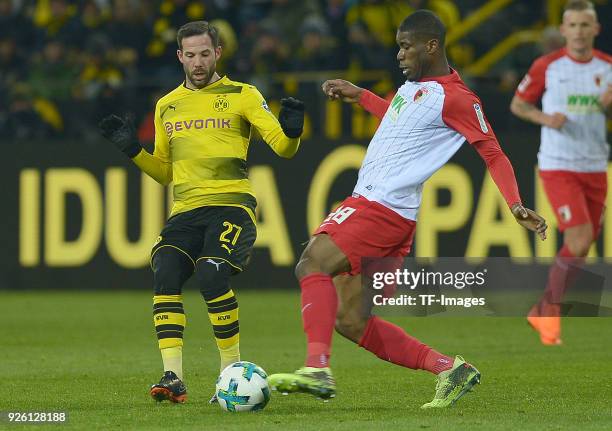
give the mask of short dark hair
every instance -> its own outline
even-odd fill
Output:
[[[440,45],[444,46],[445,42],[446,30],[444,25],[437,15],[428,10],[422,9],[414,12],[403,20],[399,27],[399,32],[412,32],[418,37],[424,38],[427,37],[431,38],[432,37],[439,41]]]
[[[214,47],[219,47],[219,34],[217,28],[211,25],[206,21],[194,21],[185,24],[178,30],[177,37],[177,42],[179,50],[182,50],[182,40],[187,37],[208,34],[212,41]]]
[[[570,10],[575,11],[579,11],[590,10],[595,11],[595,8],[592,2],[587,0],[569,0],[566,4],[564,8],[564,12]]]

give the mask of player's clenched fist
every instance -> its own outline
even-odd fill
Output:
[[[304,117],[304,112],[305,108],[303,102],[292,97],[280,99],[281,107],[279,114],[279,121],[285,135],[290,138],[296,138],[300,137],[303,131]]]
[[[332,99],[341,99],[345,102],[354,103],[358,102],[363,91],[363,88],[358,87],[348,81],[340,79],[326,80],[322,85],[322,90],[326,96]]]
[[[113,114],[100,121],[99,126],[102,135],[116,146],[116,147],[130,158],[132,158],[139,154],[142,148],[138,140],[132,118],[129,114],[122,118],[114,114]]]
[[[524,207],[520,204],[516,203],[512,208],[512,212],[514,216],[518,223],[529,230],[537,233],[542,240],[546,240],[546,235],[547,225],[545,219],[532,210]]]
[[[563,127],[567,120],[567,118],[564,114],[556,112],[557,113],[551,114],[553,115],[548,115],[546,121],[544,125],[550,128],[557,129],[559,129]]]

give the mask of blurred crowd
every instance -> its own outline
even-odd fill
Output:
[[[99,118],[112,111],[133,111],[140,121],[148,116],[158,96],[178,85],[182,78],[182,70],[176,58],[176,30],[187,21],[206,19],[216,25],[220,32],[223,53],[218,69],[233,79],[255,83],[269,97],[274,97],[275,88],[271,83],[279,73],[330,70],[368,71],[379,70],[393,71],[392,77],[400,78],[395,59],[395,30],[402,19],[417,8],[433,9],[450,29],[484,2],[476,0],[205,0],[0,0],[0,132],[3,137],[13,139],[86,138],[97,133],[94,126]],[[449,48],[450,60],[460,69],[489,48],[494,41],[490,34],[507,34],[515,28],[524,27],[544,18],[544,1],[519,0],[494,19],[488,21],[482,31],[474,32]]]

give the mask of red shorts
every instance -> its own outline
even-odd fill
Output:
[[[340,206],[325,219],[314,234],[328,234],[336,245],[340,248],[348,259],[351,266],[350,274],[355,275],[361,272],[361,257],[387,257],[406,256],[410,251],[416,227],[416,222],[404,218],[390,209],[376,202],[367,200],[363,197],[347,197]]]
[[[552,170],[548,171],[538,171],[550,203],[554,210],[558,223],[559,230],[563,232],[566,228],[588,223],[592,224],[595,238],[597,237],[601,228],[605,206],[607,190],[607,172],[584,173],[560,170]]]

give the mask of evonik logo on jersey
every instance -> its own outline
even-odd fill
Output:
[[[211,128],[215,129],[230,128],[230,119],[212,118],[206,118],[208,119],[185,120],[173,122],[165,122],[164,126],[168,137],[171,137],[175,130],[177,132],[192,129],[207,129]]]

